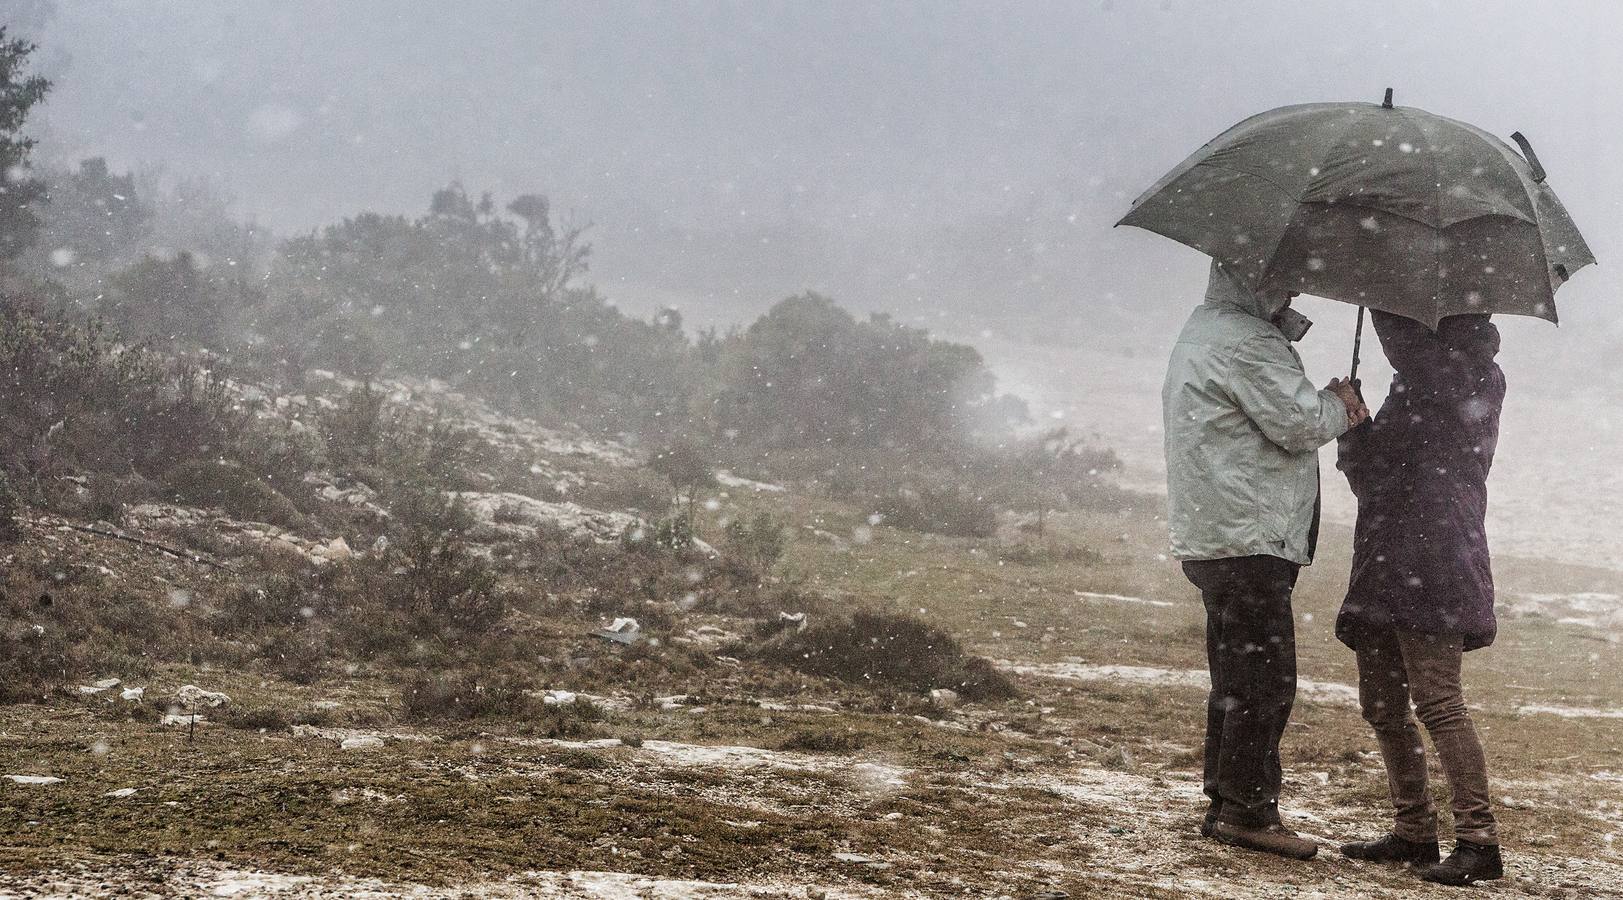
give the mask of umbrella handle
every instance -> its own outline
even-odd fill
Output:
[[[1361,340],[1366,310],[1364,306],[1358,307],[1357,325],[1355,331],[1351,369],[1348,381],[1357,386],[1357,374],[1360,361],[1361,349]]]
[[[1513,133],[1511,137],[1518,145],[1531,170],[1532,179],[1536,183],[1542,183],[1546,177],[1546,173],[1527,139],[1520,131]]]

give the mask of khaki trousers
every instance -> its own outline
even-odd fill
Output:
[[[1394,834],[1411,841],[1437,840],[1437,813],[1428,788],[1426,753],[1415,720],[1416,714],[1430,736],[1452,792],[1452,808],[1456,837],[1478,844],[1495,845],[1499,842],[1492,812],[1483,750],[1464,700],[1460,681],[1462,646],[1460,634],[1429,635],[1391,628],[1361,636],[1357,657],[1362,715],[1374,728],[1387,771],[1395,818]]]

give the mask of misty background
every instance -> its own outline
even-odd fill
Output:
[[[623,310],[645,316],[673,304],[690,326],[745,322],[785,296],[813,288],[858,311],[880,310],[980,348],[1007,389],[1028,396],[1038,416],[1066,421],[1121,449],[1131,478],[1153,487],[1159,476],[1158,389],[1165,349],[1207,277],[1201,255],[1152,234],[1110,227],[1140,190],[1226,126],[1263,109],[1294,102],[1378,99],[1392,85],[1398,101],[1471,122],[1502,136],[1523,130],[1599,260],[1559,294],[1562,326],[1501,318],[1510,391],[1495,482],[1493,530],[1501,546],[1587,560],[1623,557],[1610,533],[1623,483],[1608,463],[1623,446],[1615,420],[1623,326],[1615,311],[1620,182],[1614,135],[1623,134],[1623,89],[1616,83],[1623,9],[1604,2],[1202,3],[1185,0],[1072,4],[603,4],[315,2],[209,4],[175,2],[11,3],[16,30],[43,45],[37,68],[58,83],[34,119],[39,163],[105,156],[113,168],[210,179],[232,200],[234,214],[288,237],[366,210],[420,215],[434,189],[451,180],[502,199],[537,191],[592,230],[591,280]],[[1299,305],[1320,323],[1302,347],[1315,380],[1345,372],[1353,327],[1350,307],[1307,298]],[[1385,376],[1372,340],[1367,393],[1383,396]],[[1330,478],[1332,515],[1347,516],[1341,480]]]

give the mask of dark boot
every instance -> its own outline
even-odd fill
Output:
[[[1465,886],[1481,881],[1503,878],[1503,868],[1500,848],[1496,845],[1482,845],[1459,839],[1454,849],[1447,859],[1437,864],[1425,866],[1417,872],[1424,881],[1453,886]]]
[[[1301,860],[1313,859],[1317,851],[1317,844],[1313,841],[1302,837],[1282,825],[1251,826],[1231,823],[1220,820],[1214,824],[1211,837],[1222,843]]]
[[[1441,857],[1438,841],[1420,842],[1408,840],[1391,833],[1376,840],[1350,843],[1341,846],[1341,851],[1344,856],[1351,859],[1384,863],[1400,862],[1416,865],[1436,865]]]
[[[1208,838],[1212,836],[1213,828],[1217,821],[1221,808],[1221,800],[1214,799],[1210,801],[1209,807],[1204,816],[1199,830],[1201,835]]]

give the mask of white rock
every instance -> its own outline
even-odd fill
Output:
[[[382,738],[374,735],[359,735],[346,738],[340,742],[340,749],[349,750],[371,750],[383,747],[385,742]]]
[[[961,701],[961,697],[957,692],[950,689],[940,688],[930,690],[929,696],[933,705],[943,709],[949,709],[958,706]]]
[[[125,787],[106,792],[103,796],[114,798],[126,798],[137,794],[137,789],[130,787]]]
[[[313,556],[318,559],[330,562],[345,562],[354,558],[355,553],[345,539],[340,536],[324,545],[318,545],[311,551]]]
[[[80,685],[78,688],[79,693],[89,695],[103,692],[117,686],[121,683],[119,678],[108,678],[94,682],[89,685]]]
[[[194,723],[199,726],[208,724],[206,718],[199,714],[194,716],[189,714],[169,713],[162,717],[160,724],[167,727],[189,727]]]
[[[223,693],[208,691],[194,685],[183,685],[176,693],[175,698],[182,705],[192,708],[205,706],[213,708],[223,706],[229,703],[229,697]]]
[[[626,513],[595,510],[570,502],[549,502],[514,493],[452,492],[451,496],[463,503],[476,522],[471,535],[477,540],[523,539],[533,538],[541,527],[555,527],[572,536],[589,538],[600,543],[617,542],[623,533],[646,524],[637,517]]]

